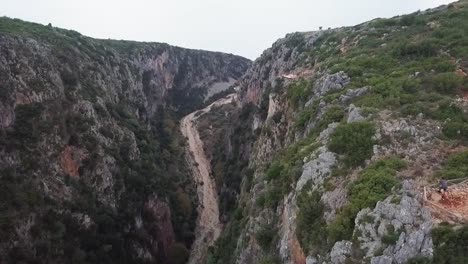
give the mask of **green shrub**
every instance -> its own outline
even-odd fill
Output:
[[[454,179],[467,177],[468,173],[468,151],[464,151],[464,152],[457,153],[450,156],[443,166],[443,167],[438,173],[439,176],[448,179]]]
[[[444,224],[437,227],[432,230],[432,234],[434,246],[434,251],[433,264],[446,264],[451,263],[457,264],[468,263],[468,252],[466,249],[468,246],[468,226],[463,226],[460,228],[450,226]]]
[[[444,101],[440,103],[440,104],[436,111],[434,111],[428,115],[433,118],[438,120],[442,120],[444,121],[448,119],[453,122],[462,122],[466,120],[465,114],[464,113],[462,109],[451,102]]]
[[[399,240],[400,234],[400,233],[395,231],[393,225],[389,225],[387,228],[387,234],[383,235],[381,239],[382,243],[386,244],[387,245],[395,245],[398,240]]]
[[[298,128],[303,129],[305,126],[313,116],[315,112],[315,107],[309,107],[300,112],[295,123],[295,126]]]
[[[446,73],[442,73],[435,75],[431,77],[426,81],[433,89],[442,94],[452,94],[455,92],[458,87],[459,89],[463,82],[463,78],[452,72],[448,72]]]
[[[442,131],[445,136],[450,139],[454,139],[467,140],[468,138],[468,124],[463,122],[448,122],[443,125],[443,127]]]
[[[280,162],[276,161],[272,163],[271,164],[266,173],[267,180],[274,180],[279,178],[284,167]]]
[[[340,122],[343,120],[344,116],[344,110],[342,107],[338,106],[332,106],[325,112],[318,123],[317,122],[316,129],[317,131],[321,131],[326,128],[330,124],[336,122]]]
[[[190,254],[189,250],[184,246],[184,244],[179,243],[175,243],[170,249],[168,258],[172,264],[183,264],[187,262]]]
[[[260,246],[265,251],[269,249],[276,235],[276,231],[271,224],[267,224],[263,226],[262,226],[258,232],[255,235],[257,242]]]
[[[409,57],[415,59],[413,58],[424,57],[429,57],[437,55],[438,50],[438,46],[434,41],[424,40],[426,41],[410,43],[409,42],[405,42],[397,44],[394,49],[394,55],[401,57]]]
[[[304,102],[307,98],[309,96],[311,83],[308,81],[303,79],[298,81],[297,81],[292,84],[288,87],[287,94],[288,97],[294,107],[298,107],[300,102]]]
[[[371,158],[373,146],[376,142],[372,138],[375,133],[375,129],[374,125],[368,122],[354,122],[356,123],[343,124],[337,127],[336,131],[331,136],[328,146],[330,150],[336,153],[344,155],[343,160],[347,166],[352,167],[363,164],[365,160]]]
[[[281,186],[275,185],[277,184],[271,184],[273,185],[269,186],[268,190],[265,195],[265,201],[264,205],[269,208],[273,208],[277,207],[279,203],[283,197],[283,193],[285,193],[281,190]]]
[[[269,255],[271,256],[267,256],[263,257],[260,261],[259,264],[281,264],[282,262],[280,257],[276,256],[273,256]]]
[[[433,262],[431,258],[425,257],[415,257],[410,259],[409,259],[406,264],[433,264]]]
[[[318,191],[310,192],[308,188],[304,188],[297,199],[297,204],[299,211],[297,217],[297,230],[298,238],[303,248],[309,250],[319,250],[325,246],[326,236],[326,232],[324,232],[326,224],[323,218],[324,206],[320,200],[322,195]]]
[[[349,203],[342,208],[338,214],[335,221],[327,227],[328,234],[332,242],[346,239],[347,241],[351,238],[353,231],[355,218],[357,214],[361,209],[374,207],[377,202],[386,198],[390,193],[392,189],[398,182],[395,178],[397,171],[405,167],[407,163],[397,158],[390,157],[376,162],[361,172],[357,180],[350,185],[349,192]]]
[[[44,105],[37,103],[33,103],[31,104],[25,104],[16,106],[15,111],[14,135],[19,141],[27,143],[32,143],[37,141],[40,134],[39,125],[42,121],[41,119],[41,115],[44,110]]]

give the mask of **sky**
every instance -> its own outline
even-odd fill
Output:
[[[451,0],[254,0],[237,0],[233,1],[221,0],[0,0],[0,16],[6,16],[44,24],[52,23],[53,26],[75,30],[85,35],[97,38],[163,42],[182,47],[226,52],[243,56],[252,59],[256,58],[276,40],[291,32],[316,30],[322,26],[323,28],[355,25],[379,17],[390,17],[438,6],[452,2]]]

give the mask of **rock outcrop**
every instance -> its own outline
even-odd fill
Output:
[[[366,256],[371,258],[371,263],[386,263],[388,259],[392,260],[388,263],[402,264],[415,257],[432,257],[433,249],[431,233],[432,223],[432,218],[429,209],[422,206],[422,198],[415,188],[414,183],[408,181],[404,181],[400,196],[396,196],[390,197],[378,203],[374,209],[365,209],[359,212],[356,218],[356,222],[355,233],[360,244],[360,248],[366,252]],[[389,245],[382,242],[385,236],[397,236],[396,241]],[[382,252],[382,256],[378,256],[377,252]]]

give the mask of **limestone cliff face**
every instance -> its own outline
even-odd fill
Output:
[[[232,55],[179,48],[164,44],[92,39],[74,32],[1,17],[0,22],[0,132],[0,165],[2,186],[7,188],[2,198],[2,210],[9,211],[2,223],[2,237],[0,241],[0,262],[11,263],[12,259],[30,261],[39,259],[44,263],[65,263],[71,257],[77,261],[125,263],[142,260],[152,263],[178,263],[184,259],[193,237],[196,214],[193,184],[185,162],[183,140],[178,131],[178,117],[201,106],[212,86],[227,88],[244,73],[250,63],[247,59]]]
[[[201,129],[211,142],[207,147],[212,157],[212,167],[224,168],[226,176],[220,186],[226,193],[221,193],[219,198],[237,196],[225,213],[225,229],[211,255],[211,263],[355,263],[405,263],[414,258],[431,259],[436,252],[431,233],[432,219],[421,195],[421,187],[428,184],[443,164],[448,152],[457,152],[445,137],[449,131],[445,128],[453,116],[439,115],[447,107],[454,107],[459,111],[466,111],[461,87],[467,84],[456,76],[465,71],[465,52],[455,52],[448,42],[440,40],[422,56],[417,36],[434,36],[449,28],[453,16],[466,12],[466,0],[450,6],[385,20],[376,20],[353,27],[291,34],[276,42],[257,59],[239,82],[237,103],[233,109],[224,108],[201,116]],[[433,83],[440,73],[456,80],[450,93],[436,89]],[[423,96],[428,92],[446,99],[446,104],[437,99],[432,110],[422,107],[416,110],[410,106],[427,104]],[[432,59],[447,62],[447,69],[435,69]],[[231,171],[238,171],[243,178],[238,186],[232,183],[236,178]],[[375,183],[384,177],[388,182]],[[223,153],[224,158],[217,158],[217,153]],[[354,141],[359,143],[346,150]],[[456,58],[455,62],[447,54]]]

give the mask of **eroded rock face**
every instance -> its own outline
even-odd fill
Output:
[[[265,50],[261,57],[255,61],[241,81],[241,102],[244,104],[252,103],[256,105],[261,103],[262,99],[261,97],[268,87],[275,88],[277,84],[277,79],[285,74],[295,73],[299,76],[302,74],[304,69],[297,67],[297,62],[303,54],[303,49],[312,47],[323,32],[318,31],[316,32],[292,33],[274,43],[271,48]]]
[[[168,260],[169,253],[171,248],[175,242],[175,236],[174,231],[171,220],[171,211],[167,203],[164,202],[154,197],[150,197],[146,202],[143,209],[143,215],[146,219],[148,224],[152,239],[152,251],[153,255],[159,256],[160,261],[164,262]]]
[[[352,249],[352,242],[348,241],[342,241],[335,243],[335,244],[332,249],[330,255],[331,259],[331,263],[336,264],[344,264],[346,263],[346,259],[351,255]]]
[[[348,114],[347,123],[349,123],[363,121],[366,119],[365,117],[361,115],[361,110],[360,108],[355,106],[352,104],[351,104],[348,109]]]
[[[79,169],[81,165],[82,160],[86,158],[86,152],[83,150],[73,146],[66,146],[64,150],[61,153],[59,159],[62,169],[65,173],[72,177],[78,178],[79,176]]]
[[[389,197],[383,201],[378,202],[374,209],[365,209],[360,211],[357,216],[355,222],[356,224],[354,233],[357,235],[360,247],[365,253],[367,257],[371,258],[372,263],[388,263],[401,264],[406,263],[409,259],[420,256],[425,257],[432,257],[433,249],[431,233],[432,223],[432,219],[429,210],[422,205],[421,198],[414,185],[411,181],[404,181],[400,195]],[[399,238],[392,244],[384,244],[382,241],[385,236],[393,236]],[[377,252],[383,252],[383,256],[376,256]]]
[[[325,75],[318,80],[316,82],[314,86],[314,94],[317,96],[322,96],[328,93],[333,91],[337,91],[342,89],[347,85],[349,84],[351,79],[343,72],[342,71],[334,74],[329,74]]]
[[[400,155],[409,160],[417,159],[423,162],[427,162],[439,155],[436,150],[441,143],[439,136],[442,132],[441,124],[438,121],[418,118],[408,119],[410,118],[390,119],[385,113],[381,113],[378,118],[378,128],[376,136],[376,140],[382,140],[387,141],[385,145],[374,146],[374,157],[378,158],[387,155]]]
[[[297,183],[296,188],[297,192],[301,191],[305,184],[312,180],[312,186],[320,186],[323,182],[325,178],[330,175],[332,168],[336,162],[336,155],[328,150],[324,145],[318,149],[312,156],[316,155],[318,157],[304,164],[302,174]]]

